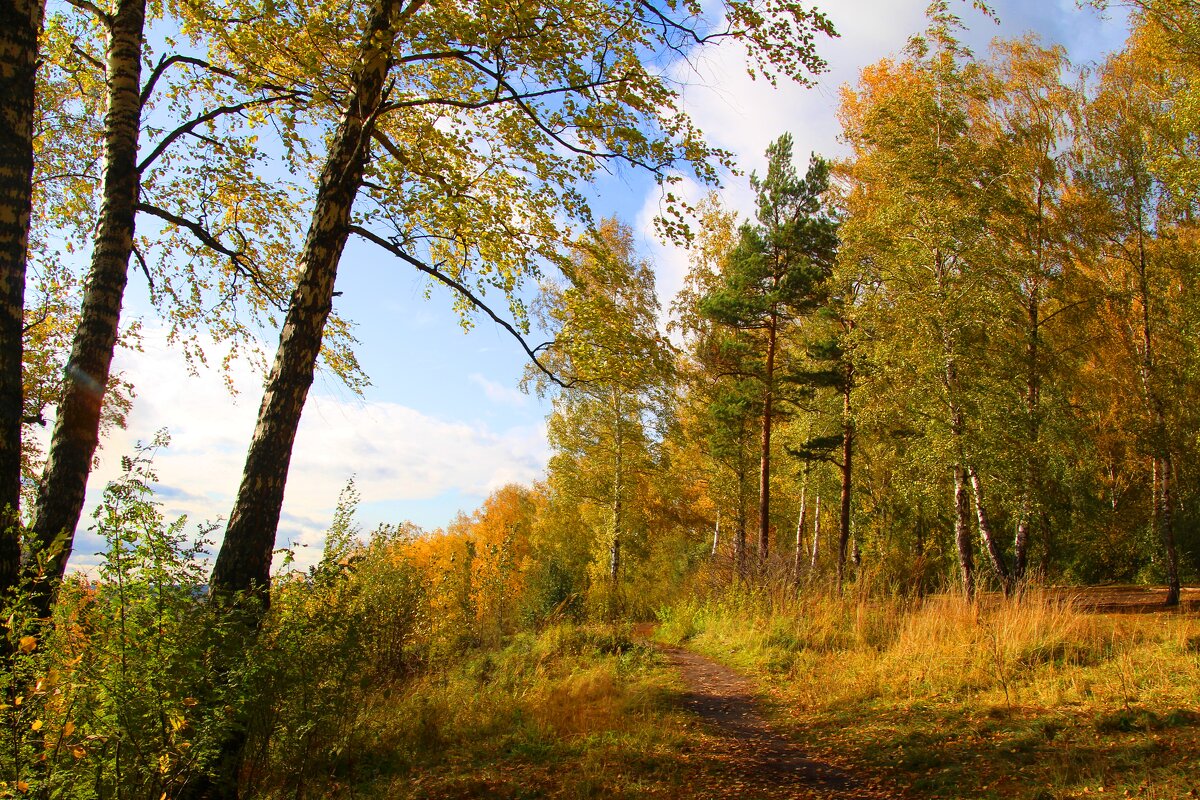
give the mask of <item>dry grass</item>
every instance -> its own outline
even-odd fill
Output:
[[[1146,797],[1185,797],[1196,790],[1200,767],[1200,619],[1194,614],[1117,615],[1088,613],[1073,598],[1030,590],[1014,600],[991,598],[973,604],[950,594],[921,601],[805,598],[780,611],[750,596],[673,609],[659,634],[672,640],[689,639],[693,647],[752,673],[781,718],[810,748],[834,760],[885,775],[903,797],[980,797],[1071,798],[1102,791]]]

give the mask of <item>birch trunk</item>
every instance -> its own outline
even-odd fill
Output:
[[[352,206],[363,179],[373,121],[381,103],[400,6],[398,0],[379,0],[372,8],[361,43],[357,69],[350,77],[351,91],[347,106],[330,142],[326,161],[320,176],[314,210],[300,258],[300,276],[290,301],[274,361],[266,385],[237,497],[212,574],[211,591],[217,595],[254,590],[267,602],[271,561],[294,440],[321,347],[325,324],[330,313],[338,264],[348,236]],[[408,7],[415,12],[419,0]]]
[[[717,508],[716,518],[714,526],[713,539],[711,557],[715,558],[717,556],[719,545],[720,521],[720,510]]]
[[[80,314],[66,370],[66,383],[57,413],[31,528],[32,539],[44,558],[44,568],[35,585],[35,602],[39,616],[47,616],[69,556],[85,496],[87,482],[99,437],[100,418],[119,330],[121,310],[133,245],[135,214],[140,188],[137,158],[141,112],[140,79],[146,0],[121,0],[115,13],[107,17],[105,147],[102,202]]]
[[[978,526],[981,539],[992,566],[1000,580],[1005,596],[1010,596],[1013,588],[1012,578],[991,526],[987,512],[982,483],[977,471],[974,467],[968,467],[967,470],[975,503]]]
[[[23,414],[22,354],[23,348],[25,278],[32,199],[34,102],[38,47],[44,9],[42,0],[8,0],[0,5],[0,602],[17,583],[20,566],[20,529],[21,422]]]
[[[968,600],[974,599],[975,587],[974,565],[969,516],[970,516],[970,502],[963,469],[960,465],[955,465],[953,469],[955,516],[955,535],[963,590]]]
[[[803,536],[807,513],[807,485],[810,466],[806,461],[804,469],[801,491],[800,509],[797,521],[794,555],[792,568],[793,582],[799,583],[802,570],[802,559],[804,548]]]
[[[821,519],[820,512],[821,499],[819,494],[815,498],[814,518],[813,531],[814,529],[810,566],[810,575],[815,575],[815,571],[818,563],[820,538],[820,523]]]
[[[959,403],[960,391],[952,337],[943,332],[943,344],[946,361],[944,371],[944,385],[949,413],[950,430],[958,460],[953,466],[955,537],[959,560],[962,583],[967,599],[973,599],[975,592],[974,559],[970,531],[970,502],[964,465],[965,459],[965,450],[963,441],[965,436],[965,421]]]
[[[1030,329],[1026,350],[1027,371],[1025,400],[1027,451],[1020,509],[1014,542],[1013,582],[1021,581],[1025,576],[1027,568],[1027,554],[1033,511],[1033,499],[1037,485],[1040,430],[1039,412],[1041,387],[1039,358],[1040,322],[1040,288],[1036,284],[1029,300],[1027,311]],[[1041,204],[1039,191],[1039,213]]]

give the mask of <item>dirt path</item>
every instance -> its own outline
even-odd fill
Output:
[[[888,796],[865,786],[852,775],[831,765],[808,758],[797,746],[773,729],[756,708],[749,683],[735,671],[681,647],[658,646],[678,671],[688,689],[682,698],[685,708],[700,717],[705,737],[698,744],[705,752],[697,753],[709,761],[715,785],[708,786],[700,794],[705,797],[822,799],[881,798]]]

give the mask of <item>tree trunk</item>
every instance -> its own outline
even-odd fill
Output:
[[[820,534],[820,524],[821,520],[820,511],[821,499],[819,493],[815,500],[814,516],[813,531],[814,529],[810,566],[810,575],[815,575],[815,571],[818,563],[819,556]]]
[[[6,0],[0,4],[0,604],[17,584],[20,566],[20,546],[21,442],[23,407],[22,357],[23,351],[25,278],[32,202],[34,101],[38,46],[44,8],[42,0]]]
[[[1168,455],[1158,460],[1159,485],[1157,518],[1160,536],[1164,550],[1167,574],[1168,588],[1165,605],[1176,606],[1180,604],[1181,588],[1177,549],[1173,525],[1172,458]]]
[[[44,560],[35,584],[35,602],[39,616],[47,617],[69,556],[86,493],[87,482],[98,443],[101,413],[119,331],[120,315],[133,245],[135,212],[141,186],[137,158],[141,112],[140,75],[146,0],[120,0],[116,13],[107,18],[105,146],[103,197],[78,324],[66,370],[66,384],[58,408],[31,529],[34,542]]]
[[[949,412],[950,431],[959,461],[953,465],[955,536],[963,588],[967,599],[973,599],[975,592],[974,562],[970,531],[970,507],[969,490],[966,484],[966,471],[963,466],[965,422],[959,403],[959,388],[953,342],[949,335],[943,333],[943,343],[945,358],[944,384]]]
[[[739,452],[739,466],[737,476],[738,486],[736,527],[734,546],[735,573],[740,577],[744,577],[746,567],[747,519],[747,486],[747,477],[745,465],[745,458]]]
[[[615,394],[613,401],[615,424],[614,480],[613,485],[612,537],[609,557],[609,580],[615,587],[619,577],[622,530],[622,498],[624,489],[623,482],[623,443],[621,419],[621,407],[619,394]]]
[[[838,595],[842,594],[847,553],[851,531],[851,495],[852,465],[854,430],[851,415],[851,404],[850,385],[847,381],[843,394],[843,457],[841,465],[841,495],[839,545],[837,576]]]
[[[266,385],[237,496],[211,578],[211,591],[217,596],[253,590],[267,603],[271,562],[293,444],[321,348],[325,324],[331,311],[336,271],[347,239],[352,206],[362,182],[374,117],[380,106],[395,33],[393,22],[399,7],[397,0],[381,0],[373,6],[363,37],[347,107],[333,135],[320,179],[312,218],[300,258],[300,276],[290,301],[274,361]]]
[[[776,345],[776,323],[773,318],[768,327],[767,355],[764,380],[765,384],[761,439],[760,472],[758,558],[760,570],[765,567],[769,553],[770,499],[770,458],[773,406],[773,376]]]
[[[955,518],[955,535],[963,590],[968,600],[974,599],[975,591],[974,565],[970,526],[970,503],[963,468],[957,464],[953,467]]]
[[[1021,503],[1014,542],[1014,560],[1012,578],[1015,583],[1024,580],[1027,568],[1027,554],[1033,511],[1033,498],[1038,482],[1038,459],[1040,455],[1040,423],[1039,419],[1040,389],[1039,341],[1040,337],[1040,292],[1036,284],[1029,300],[1027,311],[1030,328],[1026,351],[1027,373],[1025,399],[1026,427],[1026,458]]]
[[[1012,593],[1013,584],[1010,573],[991,526],[986,510],[986,505],[981,480],[974,466],[967,468],[975,504],[980,537],[992,566],[1000,580],[1005,597]]]
[[[717,556],[719,545],[720,521],[720,510],[718,507],[716,514],[715,525],[714,523],[713,539],[711,557],[715,558]]]
[[[1179,605],[1181,591],[1178,567],[1178,557],[1173,528],[1173,510],[1171,506],[1171,459],[1166,416],[1157,384],[1155,346],[1151,308],[1151,293],[1148,275],[1150,264],[1145,244],[1146,225],[1140,204],[1137,211],[1138,274],[1141,309],[1142,354],[1140,368],[1144,399],[1153,420],[1153,440],[1150,445],[1152,456],[1152,481],[1157,490],[1152,492],[1152,528],[1156,530],[1162,544],[1168,583],[1168,590],[1165,604],[1169,606]],[[1135,176],[1133,190],[1140,196],[1139,183]]]
[[[795,544],[792,572],[793,581],[799,585],[802,568],[802,556],[804,552],[803,534],[807,515],[807,487],[810,464],[806,461],[805,463],[801,490],[800,509],[797,521]]]

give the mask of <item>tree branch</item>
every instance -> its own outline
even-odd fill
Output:
[[[110,27],[112,23],[112,16],[87,0],[67,0],[68,4],[90,13],[99,19],[106,27]]]
[[[249,108],[299,97],[303,94],[299,92],[288,92],[288,93],[253,99],[230,106],[222,106],[212,110],[183,124],[163,138],[150,154],[145,157],[137,167],[139,173],[143,172],[175,141],[182,136],[191,132],[200,125],[225,115],[239,113]]]
[[[548,346],[549,342],[531,348],[521,334],[513,325],[499,316],[467,287],[434,267],[428,265],[407,253],[398,245],[360,226],[351,225],[349,232],[375,244],[419,270],[429,275],[457,292],[475,308],[483,312],[516,339],[532,363],[555,384],[563,388],[571,388],[575,382],[562,380],[540,361],[537,354]]]
[[[168,68],[177,64],[182,64],[194,66],[227,78],[245,87],[250,86],[252,90],[271,91],[278,93],[292,92],[305,97],[308,93],[301,90],[290,90],[282,86],[271,83],[256,82],[247,80],[244,76],[232,71],[212,64],[206,60],[194,57],[176,54],[160,60],[146,81],[141,92],[141,101],[143,105],[147,102],[152,93],[157,82]]]
[[[282,301],[277,292],[262,279],[258,269],[249,263],[244,252],[230,248],[214,236],[201,224],[144,202],[139,202],[136,208],[138,212],[145,213],[163,220],[174,226],[187,230],[204,246],[217,253],[228,257],[238,273],[246,276],[264,296],[280,309],[284,308]]]

